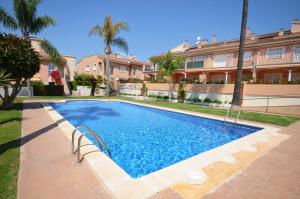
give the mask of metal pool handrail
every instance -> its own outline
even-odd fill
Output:
[[[112,157],[110,149],[107,146],[101,138],[92,130],[88,127],[84,125],[80,125],[73,130],[72,135],[72,148],[71,150],[72,154],[73,154],[77,152],[77,163],[80,163],[80,149],[81,141],[83,137],[84,136],[88,133],[94,137],[94,138],[98,143],[101,147],[101,150],[103,146],[104,147],[108,153],[110,158]],[[75,132],[81,128],[85,128],[87,131],[88,132],[83,132],[78,139],[78,141],[77,150],[74,150],[74,146]]]
[[[229,116],[231,120],[232,118],[232,112],[233,110],[237,110],[238,112],[237,116],[234,120],[234,124],[236,125],[239,118],[241,112],[241,108],[240,106],[232,105],[228,108],[225,118],[224,116],[224,122],[225,124]]]

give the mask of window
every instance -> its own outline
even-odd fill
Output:
[[[215,55],[213,58],[213,67],[226,67],[227,65],[227,60],[229,61],[228,65],[232,65],[232,62],[233,54],[223,54],[219,55]]]
[[[103,75],[102,68],[102,64],[103,63],[99,62],[99,72],[100,70],[99,74],[102,75]]]
[[[136,67],[133,66],[132,69],[131,74],[134,78],[136,75]]]
[[[48,72],[49,70],[48,76],[50,77],[51,76],[51,72],[55,70],[55,66],[53,64],[49,64],[48,67]]]
[[[267,49],[267,59],[281,59],[283,56],[283,48],[271,48]]]
[[[294,49],[294,62],[300,62],[300,46],[295,46]]]
[[[93,64],[93,71],[96,71],[97,69],[97,64],[95,64],[97,63]]]
[[[252,59],[252,51],[248,51],[244,52],[244,61],[251,61]]]
[[[126,72],[126,66],[122,65],[120,65],[120,72]]]
[[[281,79],[281,74],[279,73],[267,73],[269,74],[265,74],[265,81],[269,83],[280,83]]]
[[[207,58],[204,56],[198,56],[196,57],[192,57],[187,59],[187,68],[202,68],[204,65],[204,60]]]
[[[89,65],[86,65],[84,68],[85,71],[89,71],[90,70]]]

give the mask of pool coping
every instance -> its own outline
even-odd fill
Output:
[[[209,180],[202,169],[216,162],[222,162],[230,164],[235,164],[237,160],[233,154],[237,152],[243,151],[255,153],[257,150],[255,146],[258,143],[265,142],[272,145],[272,148],[290,136],[277,132],[281,129],[267,125],[241,121],[239,124],[263,128],[263,129],[223,145],[184,160],[139,178],[132,178],[121,168],[101,151],[87,138],[83,137],[81,150],[85,160],[110,193],[117,198],[147,198],[177,183],[197,184],[201,184]],[[71,135],[75,127],[66,120],[46,102],[41,102],[44,108],[50,116],[59,126],[70,141],[70,149],[71,147]],[[222,121],[223,119],[221,118],[193,112],[145,104],[117,99],[91,99],[91,101],[112,101],[121,102],[169,111],[195,116]],[[78,101],[78,99],[71,99],[69,100],[57,100],[52,102]],[[75,132],[75,140],[79,139],[80,131]]]

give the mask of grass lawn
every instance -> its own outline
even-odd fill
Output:
[[[12,199],[16,198],[17,190],[17,181],[19,166],[19,157],[20,155],[19,140],[21,133],[21,127],[22,105],[21,100],[16,100],[13,106],[10,110],[6,110],[0,109],[0,177],[0,199]]]
[[[204,107],[199,105],[189,104],[175,103],[171,103],[164,101],[147,101],[133,100],[132,98],[120,97],[109,97],[111,98],[118,99],[122,99],[146,104],[159,106],[184,110],[197,112],[220,116],[224,117],[226,114],[227,110],[225,109],[216,108],[210,107]],[[257,122],[275,125],[282,126],[287,126],[296,121],[300,119],[300,118],[296,117],[283,115],[273,114],[269,114],[250,112],[242,112],[240,116],[240,119]],[[79,99],[83,97],[57,97],[46,96],[44,97],[35,97],[31,99]],[[84,97],[85,98],[90,99],[105,98],[103,97],[96,97],[90,96],[92,97]]]

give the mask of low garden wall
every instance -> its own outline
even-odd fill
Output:
[[[130,95],[134,95],[138,96],[141,95],[141,91],[143,84],[141,83],[121,83],[120,86],[120,94]]]
[[[295,106],[300,105],[300,85],[278,84],[244,84],[243,89],[243,106],[247,107],[282,106]],[[186,93],[186,99],[191,101],[196,99],[203,100],[207,98],[213,101],[216,100],[225,103],[231,102],[234,89],[234,84],[185,84],[184,89]],[[160,96],[168,96],[169,85],[166,83],[146,83],[147,91],[147,96],[153,96],[151,97]],[[121,93],[129,95],[140,95],[142,86],[142,83],[125,83],[121,85]],[[177,99],[177,94],[178,84],[174,84],[172,88],[172,97]]]
[[[28,87],[22,87],[19,93],[18,92],[18,96],[30,96],[30,91]],[[0,93],[3,97],[4,95],[4,90],[3,86],[0,86]],[[9,88],[9,92],[11,93],[12,92],[12,88]],[[33,92],[33,88],[31,86],[31,92]]]
[[[196,99],[203,100],[207,98],[213,101],[215,100],[223,102],[230,102],[232,99],[232,95],[234,87],[234,85],[232,84],[185,84],[184,89],[186,93],[186,99],[192,100]],[[146,83],[147,91],[148,96],[166,96],[168,95],[169,85],[166,83]],[[177,96],[177,91],[179,84],[174,84],[172,88],[172,97],[176,98]]]

